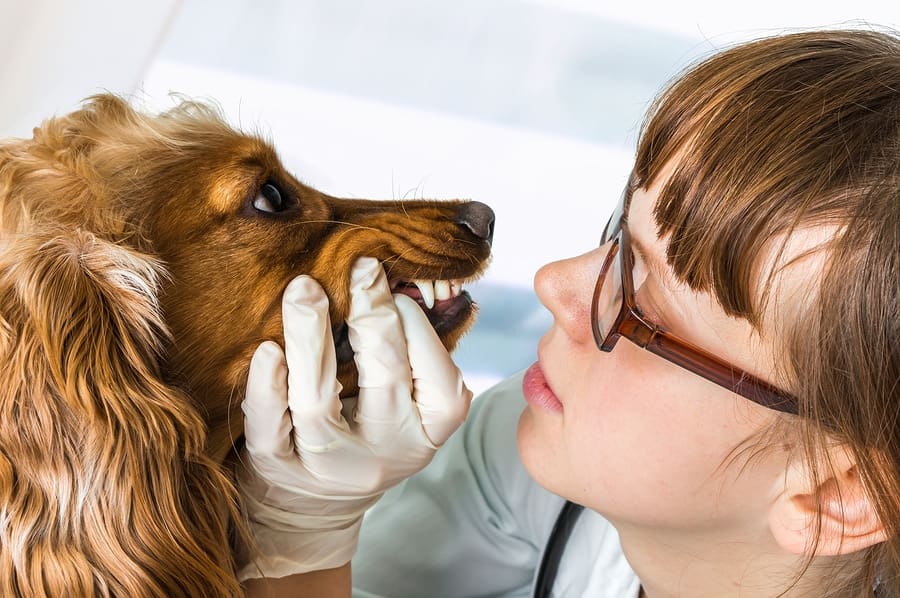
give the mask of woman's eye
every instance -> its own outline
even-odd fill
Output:
[[[259,192],[252,202],[253,207],[260,212],[273,213],[282,211],[284,208],[284,203],[280,190],[270,183],[267,183],[261,187]]]

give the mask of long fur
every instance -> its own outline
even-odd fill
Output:
[[[160,338],[167,334],[156,299],[160,266],[153,260],[100,239],[82,230],[65,232],[49,230],[4,253],[0,269],[0,302],[4,307],[0,353],[0,486],[2,512],[0,565],[3,596],[93,596],[170,596],[237,595],[240,591],[233,581],[227,522],[228,503],[233,503],[233,488],[217,466],[205,454],[205,427],[194,406],[179,390],[160,382]],[[194,578],[185,571],[204,572]]]
[[[263,339],[281,340],[280,295],[290,278],[305,271],[317,275],[331,297],[334,326],[339,328],[348,307],[348,269],[358,255],[372,255],[384,261],[395,277],[468,278],[478,275],[488,259],[489,245],[466,236],[455,215],[463,202],[373,202],[332,198],[306,186],[284,171],[267,142],[232,130],[213,108],[188,101],[159,116],[140,113],[116,96],[93,97],[80,111],[44,122],[31,139],[0,143],[0,597],[72,596],[242,596],[234,574],[233,550],[241,512],[225,460],[241,434],[239,406],[250,354]],[[293,211],[274,217],[254,213],[247,203],[265,180],[277,181],[296,202]],[[437,328],[450,348],[472,320],[468,309]],[[352,390],[356,373],[351,361],[341,365],[342,382]]]

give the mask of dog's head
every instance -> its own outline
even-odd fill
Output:
[[[229,516],[220,498],[229,488],[215,467],[241,433],[240,406],[250,355],[267,338],[281,342],[281,292],[298,274],[312,274],[329,294],[340,379],[348,395],[356,390],[356,373],[344,323],[349,307],[349,271],[358,256],[381,259],[394,289],[417,298],[446,346],[451,349],[473,320],[474,307],[462,284],[479,276],[489,257],[494,220],[490,208],[474,201],[373,201],[333,198],[300,182],[284,169],[266,140],[235,131],[209,106],[188,102],[157,117],[139,113],[114,96],[96,96],[76,113],[44,122],[31,139],[0,144],[0,375],[0,417],[6,418],[0,436],[0,507],[5,513],[20,500],[9,486],[34,477],[35,484],[82,483],[80,468],[96,476],[154,478],[129,482],[119,493],[155,493],[154,486],[176,486],[170,505],[156,505],[145,517],[200,518],[200,523],[149,532],[125,521],[116,533],[160,533],[177,543],[181,534],[190,537],[182,552],[209,553],[227,530],[208,521]],[[163,579],[178,577],[164,568],[206,569],[227,568],[225,561],[194,564],[136,551],[136,571],[155,558],[163,564],[152,574]],[[121,551],[112,550],[107,560],[94,549],[89,558],[121,576]],[[66,465],[47,463],[77,451],[80,437],[89,447]],[[8,572],[26,570],[0,561],[0,592]],[[24,540],[15,534],[3,536],[2,555],[10,554],[8,542]],[[120,470],[124,467],[144,467],[144,461],[155,461],[147,472]],[[77,521],[75,494],[68,493],[71,518]],[[78,490],[83,495],[104,490],[89,485]],[[86,564],[84,588],[95,574]],[[47,498],[50,486],[31,490]],[[187,505],[198,491],[205,500]],[[137,587],[125,579],[118,588]],[[53,519],[46,514],[31,523]]]

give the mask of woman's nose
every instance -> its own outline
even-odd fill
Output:
[[[546,264],[537,271],[534,280],[534,287],[539,300],[551,313],[557,326],[562,327],[568,335],[576,342],[594,343],[591,327],[591,306],[594,288],[602,265],[602,260],[608,248],[605,246],[578,256]]]

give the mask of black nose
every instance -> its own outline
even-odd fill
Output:
[[[490,243],[493,237],[495,216],[493,210],[486,204],[476,201],[471,201],[461,206],[458,215],[458,222],[466,227],[476,236]]]

